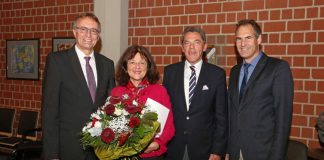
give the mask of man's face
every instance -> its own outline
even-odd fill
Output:
[[[189,63],[193,65],[202,59],[203,52],[207,49],[207,45],[202,39],[202,38],[199,33],[195,32],[189,32],[184,35],[184,38],[182,46],[182,50],[185,55],[186,59]]]
[[[89,55],[92,51],[94,47],[99,39],[99,32],[100,34],[99,26],[97,23],[97,22],[90,18],[86,17],[85,18],[79,19],[76,24],[77,26],[73,29],[73,33],[76,40],[76,44],[79,49],[83,51],[86,55]]]
[[[260,37],[256,37],[255,33],[252,26],[250,25],[243,25],[245,26],[240,26],[236,33],[236,39],[235,37],[236,45],[237,49],[241,57],[248,63],[249,63],[259,54],[260,50],[259,51],[259,46],[261,43],[261,35],[258,36]]]

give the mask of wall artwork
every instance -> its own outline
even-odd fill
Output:
[[[38,80],[39,78],[39,39],[24,39],[20,40],[6,40],[6,48],[7,70],[6,74],[8,79],[27,79]]]
[[[65,50],[71,48],[75,43],[75,38],[73,37],[54,37],[52,40],[52,48],[53,52]]]

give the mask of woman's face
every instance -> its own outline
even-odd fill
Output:
[[[147,72],[147,62],[145,58],[141,56],[141,54],[140,53],[136,53],[136,54],[132,59],[128,60],[127,65],[127,72],[130,78],[130,81],[136,86],[140,85],[139,84],[144,78]]]

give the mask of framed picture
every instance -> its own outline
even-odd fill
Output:
[[[32,79],[36,80],[39,79],[39,39],[24,39],[20,40],[6,40],[6,44],[7,70],[7,78],[12,79]]]
[[[53,52],[58,51],[65,50],[70,48],[74,45],[75,41],[75,38],[73,37],[55,37],[53,38],[52,39],[52,48]]]

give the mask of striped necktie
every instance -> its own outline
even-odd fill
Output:
[[[194,89],[196,85],[196,77],[195,66],[190,66],[191,71],[191,75],[189,81],[189,104],[191,104],[192,98],[194,93]]]
[[[84,57],[86,61],[86,71],[88,83],[88,87],[91,95],[92,101],[95,102],[96,90],[96,84],[94,74],[92,69],[89,63],[91,57]]]

